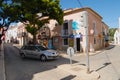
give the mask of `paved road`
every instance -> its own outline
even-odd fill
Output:
[[[69,62],[68,56],[61,57],[61,58],[57,60],[44,62],[40,62],[39,60],[31,59],[24,59],[24,60],[19,57],[18,50],[16,48],[9,45],[5,45],[5,60],[6,70],[7,80],[80,80],[75,77],[75,76],[70,74],[70,73],[65,72],[57,68],[56,67],[56,66],[64,64],[68,64]],[[105,50],[102,52],[98,54],[91,56],[90,57],[90,68],[91,72],[93,70],[97,71],[100,75],[100,80],[120,80],[120,54],[119,49],[120,51],[120,46],[116,46],[110,49]],[[74,62],[80,62],[76,64],[85,65],[86,65],[86,56],[84,55],[76,55],[72,58]]]
[[[120,46],[115,46],[111,48],[106,49],[108,50],[102,50],[104,51],[100,53],[93,56],[90,56],[90,68],[91,72],[93,70],[97,71],[100,75],[101,76],[100,80],[120,80]],[[74,60],[79,62],[79,64],[84,65],[86,64],[86,56],[74,56],[73,59]]]
[[[72,79],[74,80],[75,78],[75,76],[74,76],[69,73],[63,71],[55,67],[62,64],[69,63],[69,60],[61,57],[60,59],[56,60],[49,61],[45,62],[40,62],[40,60],[30,59],[21,59],[18,53],[18,49],[17,49],[14,47],[10,45],[7,45],[6,43],[5,48],[5,58],[6,74],[7,80],[72,80]]]

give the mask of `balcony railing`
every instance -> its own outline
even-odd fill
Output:
[[[68,30],[62,30],[62,36],[68,36],[69,35]]]

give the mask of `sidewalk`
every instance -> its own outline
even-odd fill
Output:
[[[100,76],[96,71],[92,71],[89,73],[87,73],[87,68],[84,66],[77,64],[71,64],[73,65],[67,64],[62,65],[58,66],[58,68],[64,71],[68,72],[73,75],[76,76],[76,79],[73,80],[97,80],[101,77]]]
[[[58,68],[64,71],[68,72],[73,75],[77,77],[76,78],[72,80],[99,80],[100,76],[96,71],[90,71],[90,73],[87,73],[87,67],[83,65],[80,65],[79,63],[76,63],[72,64],[67,64],[59,65]],[[93,56],[102,52],[103,51],[105,50],[98,50],[100,51],[90,52],[89,51],[89,55],[92,56]],[[69,58],[68,54],[67,53],[67,52],[60,51],[60,56],[67,58]],[[87,54],[83,53],[75,53],[74,56],[84,56]]]
[[[4,48],[2,47],[4,47],[2,43],[1,45],[0,58],[0,80],[6,80],[5,71],[4,58]]]
[[[89,56],[93,56],[102,52],[107,48],[100,50],[92,52],[88,52],[89,54]],[[60,56],[64,57],[68,57],[67,51],[60,51],[59,50]],[[73,56],[85,56],[86,54],[87,53],[83,53],[79,52],[81,53],[78,52],[73,54],[75,55]]]
[[[92,73],[88,74],[87,71],[87,66],[81,65],[78,63],[76,64],[75,62],[74,64],[70,65],[72,64],[66,64],[58,66],[58,68],[62,70],[70,73],[71,74],[76,76],[76,79],[73,80],[99,80],[100,78],[100,74],[99,76],[98,72],[94,71],[89,71]],[[93,52],[89,52],[89,55],[92,56],[96,55],[106,50],[108,50],[114,47],[114,45],[111,45],[107,47],[101,50],[100,50]],[[60,54],[62,57],[69,58],[68,54],[67,53],[67,52],[60,51]],[[84,53],[75,53],[74,56],[82,56],[80,57],[87,55]]]
[[[109,45],[108,47],[103,48],[103,49],[92,52],[88,52],[89,54],[89,56],[93,56],[98,54],[104,51],[104,50],[108,50],[114,47],[116,45],[111,45],[113,44]],[[59,51],[59,52],[61,56],[66,57],[68,56],[67,51]],[[86,54],[87,53],[83,53],[79,52],[81,53],[77,52],[79,53],[74,53],[75,55],[73,56],[85,56]]]

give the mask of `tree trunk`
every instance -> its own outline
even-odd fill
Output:
[[[36,35],[34,33],[33,38],[33,44],[36,44],[37,43],[36,39]]]

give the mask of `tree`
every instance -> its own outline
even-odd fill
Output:
[[[12,0],[11,2],[7,3],[3,1],[1,5],[0,3],[1,7],[1,11],[0,12],[3,14],[1,15],[0,15],[2,19],[2,20],[9,19],[6,21],[10,23],[9,24],[12,22],[19,22],[19,21],[24,23],[28,22],[30,24],[26,24],[26,28],[28,32],[30,32],[33,36],[34,41],[35,43],[37,31],[46,23],[48,23],[50,19],[54,19],[60,24],[64,23],[63,22],[63,12],[61,8],[59,2],[61,1],[59,0]]]
[[[113,41],[114,34],[117,29],[118,28],[110,28],[109,31],[109,35],[110,41]]]

